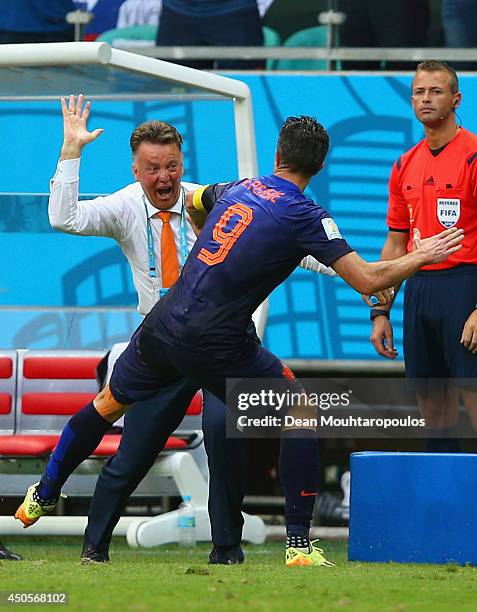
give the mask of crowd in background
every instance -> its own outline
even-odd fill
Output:
[[[74,40],[74,25],[66,21],[66,15],[78,9],[92,12],[94,17],[85,30],[85,39],[92,40],[107,30],[137,26],[154,26],[157,37],[149,43],[163,46],[174,45],[260,46],[264,43],[261,26],[275,27],[283,40],[287,34],[287,11],[296,11],[297,7],[284,0],[204,0],[199,4],[193,0],[47,0],[4,0],[2,4],[2,23],[0,31],[0,43],[50,42]],[[323,0],[316,2],[305,0],[301,3],[308,6],[306,27],[317,27],[319,12],[330,8],[347,16],[338,31],[339,45],[345,47],[416,47],[439,46],[456,48],[477,47],[477,2],[473,0],[374,0]],[[366,61],[351,61],[343,63],[342,67],[352,69],[413,69],[415,62],[394,61],[386,64]],[[237,61],[220,63],[194,62],[193,66],[201,68],[263,68],[263,61]],[[477,69],[477,61],[455,63],[457,69]]]

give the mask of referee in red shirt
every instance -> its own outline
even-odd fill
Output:
[[[457,379],[454,384],[420,384],[417,388],[420,411],[435,436],[427,440],[426,449],[430,452],[459,452],[461,443],[449,433],[457,420],[460,393],[473,425],[477,430],[477,169],[477,136],[456,124],[455,112],[462,99],[455,70],[444,62],[429,60],[418,65],[412,84],[412,104],[415,115],[424,127],[425,138],[399,158],[393,166],[389,183],[389,199],[387,221],[389,231],[381,255],[382,260],[395,259],[412,249],[412,239],[417,229],[423,238],[454,226],[465,229],[463,247],[442,263],[426,266],[406,282],[404,299],[404,355],[407,377],[415,379]],[[398,354],[394,347],[392,326],[389,317],[390,306],[371,308],[372,331],[371,340],[378,354],[393,360]]]

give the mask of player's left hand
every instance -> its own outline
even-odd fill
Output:
[[[196,236],[199,236],[207,218],[208,214],[204,209],[198,210],[194,205],[193,199],[194,191],[186,193],[185,207],[187,220],[190,224]]]
[[[189,213],[192,211],[194,211],[193,198],[194,191],[187,191],[185,197],[185,208],[187,213]]]
[[[472,353],[477,355],[477,310],[473,310],[473,311],[465,322],[460,343]]]
[[[194,219],[192,215],[188,214],[186,214],[186,219],[190,225],[194,233],[198,238],[202,230],[202,228],[197,226]]]
[[[380,305],[384,305],[388,304],[392,302],[394,297],[394,289],[392,286],[391,288],[369,295],[362,294],[361,296],[367,305],[371,307],[375,307]]]

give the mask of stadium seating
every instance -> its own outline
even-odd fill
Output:
[[[2,496],[22,496],[28,486],[39,478],[67,420],[83,406],[94,398],[97,392],[96,367],[104,355],[101,351],[49,351],[20,350],[0,352],[0,474]],[[169,439],[149,473],[136,490],[135,495],[155,497],[191,495],[195,506],[197,523],[196,536],[198,540],[210,540],[210,527],[207,510],[208,490],[208,469],[201,428],[202,397],[199,392],[193,399],[179,428]],[[82,463],[69,478],[63,490],[72,497],[91,496],[99,472],[105,459],[116,452],[121,438],[120,433],[112,433],[105,436],[90,458]],[[132,546],[151,546],[176,540],[176,512],[168,512],[152,519],[144,518],[129,526],[128,541]],[[266,537],[262,519],[245,515],[244,539],[259,543]],[[42,526],[40,522],[32,528],[39,535]]]
[[[1,418],[0,459],[17,464],[15,478],[10,472],[8,478],[3,476],[2,492],[8,495],[21,495],[27,486],[37,478],[52,451],[67,420],[83,406],[94,398],[97,392],[96,367],[103,356],[100,351],[42,351],[20,350],[0,354],[0,414]],[[205,483],[207,477],[207,470],[201,425],[201,396],[197,395],[191,404],[179,431],[167,441],[165,451],[190,451]],[[103,459],[115,453],[122,437],[117,432],[105,436],[89,460],[83,463],[70,478],[64,489],[66,493],[74,496],[91,495],[96,477],[103,463],[97,459]],[[178,489],[172,486],[167,475],[165,485],[152,477],[150,483],[142,484],[139,491],[144,495],[177,494]]]
[[[116,28],[105,31],[96,38],[96,42],[106,42],[113,46],[118,46],[122,47],[129,46],[140,46],[153,45],[155,41],[158,26],[147,24]]]
[[[13,434],[15,426],[15,416],[14,407],[16,387],[16,368],[17,360],[16,351],[0,351],[0,435]]]
[[[281,46],[282,42],[280,35],[276,31],[269,27],[265,26],[262,28],[263,36],[263,43],[264,47],[274,47]],[[271,59],[267,59],[265,65],[267,70],[273,70],[275,67],[276,60]]]
[[[326,26],[315,26],[317,27],[307,28],[296,32],[286,39],[283,45],[285,47],[327,47],[327,35],[328,30]],[[274,70],[289,71],[296,71],[327,70],[327,60],[289,59],[282,59],[276,61],[274,65]]]

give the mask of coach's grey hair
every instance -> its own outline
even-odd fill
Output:
[[[168,123],[156,120],[151,120],[136,127],[130,138],[130,145],[133,155],[137,152],[139,146],[143,141],[151,144],[176,144],[181,151],[183,142],[182,137],[176,128]]]

